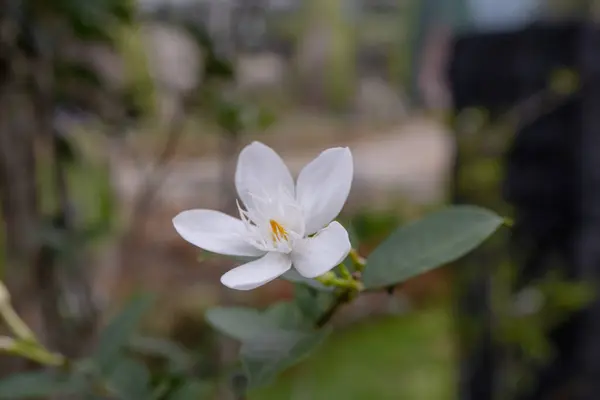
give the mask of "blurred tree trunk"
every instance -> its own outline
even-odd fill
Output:
[[[39,252],[40,217],[36,184],[35,131],[35,121],[32,105],[27,95],[28,72],[26,58],[17,45],[18,28],[8,13],[3,15],[0,24],[0,91],[0,195],[5,243],[5,253],[6,257],[1,278],[6,284],[12,296],[14,306],[35,331],[39,332],[40,324],[33,278],[33,271]],[[23,365],[23,362],[1,363],[0,376]]]
[[[45,25],[45,16],[32,7],[6,16],[0,21],[0,44],[2,48],[0,62],[4,70],[0,82],[0,194],[6,251],[6,263],[2,279],[6,282],[16,310],[47,346],[68,356],[80,355],[89,343],[95,326],[96,314],[92,303],[90,281],[82,271],[84,246],[72,246],[70,241],[77,240],[66,170],[71,156],[65,148],[69,144],[54,127],[55,99],[54,75],[55,65],[54,43],[65,43],[56,37],[44,44],[38,42],[35,33],[43,32],[50,37],[54,32]],[[63,308],[65,295],[71,299],[70,306]],[[5,373],[18,367],[8,364]],[[42,209],[42,198],[48,207]],[[39,185],[47,180],[48,185]]]

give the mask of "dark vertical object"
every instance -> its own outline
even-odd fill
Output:
[[[487,207],[505,215],[510,215],[510,210],[502,199],[501,190],[504,175],[501,160],[507,142],[511,140],[513,132],[493,132],[473,130],[466,124],[461,116],[470,108],[486,109],[488,120],[494,120],[518,100],[517,70],[516,55],[520,48],[518,38],[513,34],[477,34],[458,38],[454,44],[449,73],[449,79],[456,113],[455,126],[456,151],[453,170],[452,194],[454,203],[462,204],[469,203]],[[495,272],[507,262],[507,238],[505,232],[500,232],[487,244],[461,262],[457,274],[457,284],[459,316],[459,333],[461,337],[461,370],[459,391],[461,400],[493,400],[499,389],[500,383],[498,372],[502,356],[494,336],[495,317],[492,306],[492,278]]]
[[[597,295],[600,282],[600,31],[596,22],[591,21],[585,28],[581,42],[580,53],[582,88],[584,99],[582,109],[582,118],[583,126],[581,138],[579,192],[581,197],[578,228],[576,234],[577,265],[582,278],[595,286]],[[573,400],[588,400],[597,399],[600,393],[600,297],[583,314],[579,335],[575,339],[577,345],[576,360],[578,365]]]
[[[516,222],[511,239],[514,261],[519,270],[515,289],[519,289],[541,278],[551,270],[559,269],[563,277],[570,280],[579,278],[574,257],[574,234],[577,224],[579,170],[577,163],[582,128],[581,123],[582,93],[575,93],[559,102],[557,106],[519,126],[506,158],[507,177],[505,182],[504,193],[507,200],[514,208]],[[521,96],[527,98],[548,90],[551,75],[554,70],[565,68],[579,70],[577,46],[581,32],[581,24],[572,24],[545,26],[540,24],[522,33],[523,51],[521,55]],[[578,325],[578,315],[572,315],[567,322],[547,333],[547,338],[555,348],[556,356],[549,364],[538,369],[527,360],[520,360],[534,374],[534,386],[519,393],[521,399],[534,400],[543,400],[567,389],[574,370],[573,348]]]
[[[580,22],[548,25],[537,24],[513,33],[478,34],[460,38],[455,43],[450,74],[451,89],[457,114],[470,107],[486,108],[492,121],[525,101],[547,91],[553,71],[564,68],[575,69],[583,74],[584,91],[564,98],[555,105],[532,110],[513,131],[502,133],[509,135],[499,140],[509,145],[507,153],[502,148],[488,149],[500,131],[469,133],[456,126],[457,155],[455,160],[453,193],[455,202],[480,204],[505,214],[514,212],[515,226],[510,237],[511,259],[506,256],[508,243],[498,240],[494,246],[488,245],[465,261],[462,285],[458,287],[462,300],[460,306],[461,314],[480,328],[473,336],[463,336],[463,341],[470,346],[463,348],[461,399],[488,400],[503,392],[501,377],[506,371],[507,348],[494,338],[495,316],[490,303],[493,271],[509,260],[519,269],[515,289],[526,286],[558,266],[565,277],[598,283],[600,275],[600,82],[598,71],[600,41],[596,30],[583,30]],[[583,315],[575,315],[547,335],[558,355],[550,364],[538,370],[525,359],[517,360],[531,369],[535,376],[535,385],[522,393],[520,399],[545,400],[560,392],[574,398],[573,387],[588,390],[580,400],[591,399],[600,392],[600,317],[600,302]],[[476,178],[491,165],[499,167],[481,183]]]

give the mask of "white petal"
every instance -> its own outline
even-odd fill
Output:
[[[353,174],[353,165],[352,154],[348,148],[332,148],[325,151],[303,168],[298,178],[296,193],[297,200],[305,212],[306,228],[306,234],[313,234],[337,217],[347,199],[351,186]]]
[[[173,219],[173,223],[176,230],[185,240],[199,247],[208,251],[220,254],[236,256],[259,256],[265,253],[252,245],[243,239],[245,232],[245,227],[242,221],[221,212],[210,210],[199,209],[185,211],[179,214]]]
[[[291,268],[291,260],[289,256],[283,253],[271,252],[261,258],[242,265],[227,272],[221,278],[221,282],[227,287],[238,290],[250,290],[265,284],[275,279],[283,274]]]
[[[276,196],[281,190],[285,190],[292,196],[294,196],[294,182],[291,173],[279,155],[271,148],[259,142],[253,142],[242,150],[239,155],[235,177],[235,183],[238,194],[241,199],[247,207],[252,204],[250,194],[261,197],[270,196]]]
[[[342,225],[335,221],[311,238],[307,238],[297,242],[292,253],[292,261],[295,268],[301,275],[307,278],[314,278],[322,275],[341,263],[349,253],[351,246],[347,232]]]

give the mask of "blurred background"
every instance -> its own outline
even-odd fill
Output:
[[[251,399],[396,399],[419,400],[470,399],[593,399],[600,393],[600,315],[594,289],[600,270],[600,120],[600,33],[596,24],[600,5],[594,0],[138,0],[0,0],[0,269],[18,311],[50,348],[72,357],[88,353],[98,329],[137,290],[155,291],[160,299],[143,326],[143,332],[173,340],[193,362],[182,374],[194,375],[209,385],[212,399],[231,398],[222,387],[236,354],[236,344],[217,335],[202,319],[205,309],[219,304],[264,306],[293,295],[294,286],[279,280],[252,292],[235,292],[220,285],[219,276],[235,262],[203,253],[177,236],[170,221],[179,211],[202,207],[236,214],[233,176],[238,151],[252,140],[260,140],[276,149],[295,173],[327,146],[349,146],[354,154],[355,175],[350,198],[341,218],[364,256],[395,228],[445,204],[464,203],[487,207],[514,220],[514,228],[501,231],[481,249],[460,262],[412,280],[393,294],[369,294],[343,309],[333,322],[340,328],[313,357],[283,374],[274,385],[251,393]],[[0,376],[31,367],[9,357],[1,357]]]

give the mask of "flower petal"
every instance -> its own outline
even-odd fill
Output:
[[[334,221],[312,238],[307,238],[295,243],[295,246],[291,256],[294,267],[301,275],[307,278],[314,278],[324,274],[342,262],[349,253],[351,246],[346,229],[336,221]]]
[[[312,234],[324,227],[338,215],[347,199],[351,186],[353,174],[353,165],[352,154],[348,148],[332,148],[325,151],[303,168],[298,178],[296,190],[296,197],[305,212],[306,226],[306,234]]]
[[[173,219],[173,224],[177,232],[187,241],[205,250],[220,254],[235,256],[259,256],[265,253],[252,245],[243,239],[245,232],[245,227],[242,221],[221,212],[212,210],[199,209],[197,210],[190,210],[182,212]]]
[[[227,272],[221,278],[222,284],[230,288],[238,290],[250,290],[265,284],[275,279],[283,274],[291,268],[291,260],[289,256],[285,254],[276,252],[270,252],[261,258],[242,265]]]
[[[242,150],[239,155],[235,177],[235,183],[239,197],[247,207],[252,204],[250,194],[261,197],[270,196],[276,196],[282,189],[288,192],[292,196],[294,196],[294,182],[291,173],[279,155],[271,148],[259,142],[253,142]]]

